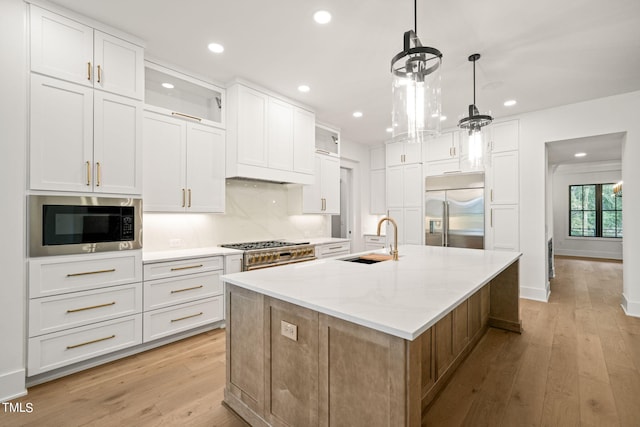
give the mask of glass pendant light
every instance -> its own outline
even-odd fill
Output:
[[[423,46],[417,35],[417,0],[414,0],[414,29],[404,33],[404,45],[403,50],[391,59],[391,70],[393,78],[392,89],[392,134],[394,140],[403,141],[420,142],[428,135],[438,134],[440,130],[441,102],[441,87],[440,68],[443,54],[437,49],[431,47]]]
[[[476,61],[482,56],[477,53],[468,57],[468,61],[473,62],[473,104],[469,105],[468,110],[468,116],[460,120],[458,124],[460,128],[468,130],[467,148],[464,150],[471,169],[480,169],[483,162],[484,155],[484,145],[482,139],[482,127],[489,125],[493,119],[490,115],[480,114],[476,104],[475,66]]]

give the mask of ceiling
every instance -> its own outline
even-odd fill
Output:
[[[549,165],[602,162],[609,161],[620,161],[622,157],[622,145],[625,138],[625,133],[613,133],[607,134],[559,141],[555,141],[547,143],[547,157]],[[585,153],[586,155],[582,157],[575,157],[575,153]]]
[[[222,84],[238,76],[308,105],[316,111],[317,120],[341,128],[342,139],[375,145],[391,137],[385,130],[390,125],[391,109],[390,59],[402,49],[402,34],[413,27],[413,3],[409,0],[238,0],[234,1],[190,0],[54,0],[60,5],[137,36],[146,42],[146,55]],[[442,78],[443,113],[449,118],[443,123],[443,129],[454,127],[472,101],[472,65],[467,59],[471,53],[479,53],[483,56],[477,63],[477,105],[481,112],[490,112],[497,119],[512,115],[636,90],[640,90],[640,0],[540,0],[536,1],[512,0],[473,1],[469,0],[423,1],[418,2],[418,34],[424,45],[436,47],[443,53]],[[329,10],[334,17],[329,24],[322,26],[313,21],[312,14],[319,9]],[[218,56],[209,52],[206,46],[212,42],[222,43],[226,50]],[[310,85],[311,91],[305,94],[298,92],[297,87],[302,83]],[[514,107],[504,107],[503,102],[509,99],[518,100]],[[363,111],[363,117],[356,119],[351,115],[356,110]]]

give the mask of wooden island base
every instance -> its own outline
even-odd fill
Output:
[[[412,341],[397,337],[270,297],[227,283],[227,379],[224,403],[253,426],[424,426],[422,417],[430,403],[490,326],[520,332],[518,260],[440,319],[430,328]],[[295,340],[285,336],[292,333],[290,324],[297,327]]]

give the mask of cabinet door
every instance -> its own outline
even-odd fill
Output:
[[[422,144],[418,142],[403,142],[404,149],[403,147],[404,153],[404,164],[411,163],[422,163]]]
[[[492,152],[496,153],[505,151],[518,150],[519,144],[519,122],[516,120],[504,122],[491,125],[491,143],[490,145]]]
[[[269,98],[268,107],[268,127],[267,125],[268,164],[269,168],[289,171],[293,169],[293,154],[294,147],[293,136],[293,106],[275,98]]]
[[[404,216],[404,208],[388,208],[388,216],[395,220],[397,226],[398,240],[398,244],[404,244],[404,231],[405,227]],[[390,222],[386,221],[386,232],[387,240],[390,246],[395,245],[394,236],[395,231],[393,226]]]
[[[322,156],[321,168],[322,196],[325,200],[325,204],[323,213],[330,214],[340,214],[340,163],[339,159],[334,157]]]
[[[490,211],[490,228],[492,249],[497,250],[502,250],[519,251],[519,214],[517,205],[493,205]]]
[[[403,143],[399,142],[394,142],[386,144],[386,162],[387,166],[395,166],[403,164],[404,156],[404,150]]]
[[[403,176],[403,166],[394,166],[388,168],[386,172],[386,197],[387,207],[392,208],[404,207],[403,193],[404,193],[403,187],[404,183]]]
[[[515,151],[492,154],[491,179],[490,202],[493,204],[517,204],[519,201],[519,183],[518,179],[519,175],[518,152]]]
[[[422,213],[422,209],[419,207],[404,208],[403,229],[399,230],[403,235],[402,244],[412,244],[419,245],[423,244],[423,240],[422,235],[423,235],[422,226],[424,219]]]
[[[86,86],[93,86],[93,29],[77,22],[34,6],[30,4],[30,40],[31,46],[30,50],[31,70],[35,72],[52,76]],[[66,111],[62,107],[60,111]]]
[[[403,201],[403,207],[412,207],[421,206],[423,202],[422,183],[423,178],[422,175],[422,164],[412,164],[403,167],[403,181],[402,185]]]
[[[293,170],[300,173],[313,174],[314,170],[315,122],[315,114],[300,108],[294,108],[293,123]]]
[[[240,163],[257,166],[268,166],[267,139],[266,133],[267,127],[267,114],[268,96],[262,93],[243,86],[238,86],[238,101],[239,105],[238,118],[237,140],[238,145],[237,150],[239,164]]]
[[[94,57],[95,62],[94,73],[94,87],[110,92],[140,100],[144,100],[144,73],[143,48],[136,45],[102,32],[96,30],[94,36],[94,44],[95,48]]]
[[[153,113],[146,112],[144,118],[143,147],[143,206],[145,211],[158,211],[162,212],[179,211],[184,211],[186,205],[185,200],[185,153],[186,123],[180,120]]]
[[[187,211],[194,212],[224,212],[225,178],[225,134],[222,130],[201,125],[188,123],[187,128],[187,142],[186,165],[187,180],[186,184],[187,190]]]
[[[43,76],[32,74],[31,79],[30,124],[30,189],[88,192],[92,190],[93,134],[93,90],[90,88]]]
[[[454,142],[453,133],[446,133],[426,141],[426,154],[425,161],[427,162],[451,159],[455,157],[453,150],[454,148]]]
[[[384,214],[386,211],[385,182],[385,178],[386,174],[384,168],[379,170],[374,170],[370,171],[370,214]]]
[[[120,96],[99,91],[94,91],[94,191],[103,193],[142,194],[142,128],[143,106],[142,102]]]

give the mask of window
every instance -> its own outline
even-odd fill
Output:
[[[622,238],[622,197],[616,196],[613,192],[614,184],[607,184],[572,185],[569,187],[570,209],[569,218],[570,226],[569,235],[581,237],[597,237]]]

